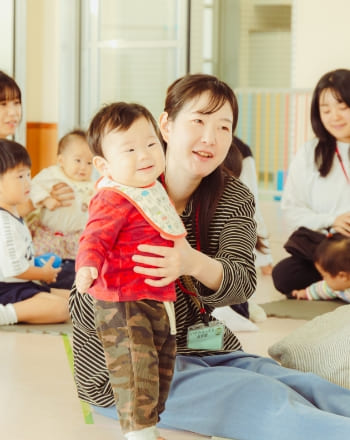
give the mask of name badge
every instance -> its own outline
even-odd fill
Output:
[[[187,339],[187,348],[194,349],[219,350],[223,348],[223,342],[225,330],[225,326],[224,323],[217,321],[212,321],[207,324],[209,325],[200,324],[192,326],[188,328]]]

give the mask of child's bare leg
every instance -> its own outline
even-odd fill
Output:
[[[55,295],[65,299],[67,300],[69,299],[70,291],[66,289],[52,288],[51,289],[51,295]]]
[[[17,315],[18,322],[23,322],[35,324],[59,323],[64,322],[69,319],[68,302],[69,291],[61,289],[52,289],[52,293],[41,292],[28,299],[13,304],[13,306]],[[60,290],[60,294],[55,293]]]

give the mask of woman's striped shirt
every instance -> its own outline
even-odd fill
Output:
[[[253,219],[254,211],[254,197],[238,179],[230,178],[227,183],[216,210],[209,229],[209,246],[208,255],[220,261],[223,266],[223,278],[220,288],[214,292],[195,280],[193,282],[200,297],[207,310],[210,311],[217,307],[245,302],[254,292],[256,285],[256,276],[253,252],[256,242],[256,226]],[[79,397],[84,400],[99,406],[110,406],[115,403],[105,363],[104,352],[95,330],[94,317],[91,297],[86,294],[80,294],[73,288],[70,298],[70,309],[73,325],[74,374]],[[224,338],[224,349],[220,351],[194,350],[186,347],[188,327],[202,322],[201,315],[197,306],[190,295],[183,292],[177,286],[177,299],[175,305],[177,332],[177,353],[183,355],[195,355],[202,356],[229,352],[241,349],[240,343],[234,334],[227,329]],[[184,223],[188,233],[187,238],[192,247],[196,246],[195,224],[192,220],[192,202],[190,201],[182,217]]]

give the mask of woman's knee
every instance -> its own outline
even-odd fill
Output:
[[[288,295],[295,289],[302,289],[307,287],[313,283],[321,280],[321,276],[315,267],[312,261],[291,256],[282,260],[273,268],[272,277],[275,288],[283,294]]]

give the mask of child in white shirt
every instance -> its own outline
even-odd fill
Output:
[[[30,226],[33,237],[34,247],[37,253],[41,254],[52,252],[58,255],[63,259],[75,260],[80,235],[86,224],[88,213],[88,205],[93,192],[94,182],[91,177],[92,171],[92,154],[88,146],[85,131],[75,130],[65,135],[59,142],[57,164],[44,169],[35,176],[32,181],[31,199],[35,207],[40,209],[38,222],[33,222]],[[75,192],[69,206],[64,206],[56,199],[51,196],[51,192],[54,185],[61,182],[66,183]]]
[[[22,218],[18,214],[17,206],[27,202],[30,196],[30,172],[31,162],[27,151],[21,144],[5,139],[0,139],[0,325],[14,324],[18,322],[23,322],[39,324],[63,322],[68,319],[68,302],[69,290],[51,288],[50,284],[56,281],[57,276],[61,269],[53,267],[53,257],[41,267],[34,267],[34,252],[30,233]],[[47,284],[41,284],[42,280]]]

